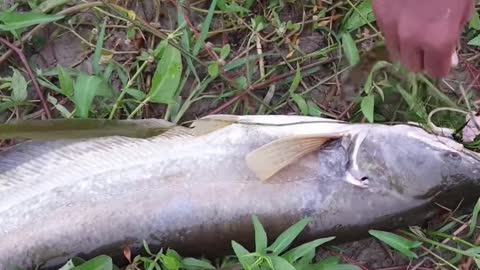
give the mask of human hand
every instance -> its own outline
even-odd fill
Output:
[[[377,23],[385,38],[385,42],[392,60],[398,61],[409,70],[416,73],[424,71],[434,78],[440,78],[447,75],[452,65],[456,65],[457,57],[455,49],[463,28],[473,14],[474,0],[372,0],[373,10],[377,19]]]

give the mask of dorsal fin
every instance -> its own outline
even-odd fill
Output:
[[[153,119],[123,120],[91,119],[61,119],[39,120],[31,120],[21,121],[4,124],[0,124],[0,139],[12,139],[16,138],[42,140],[75,139],[79,139],[114,136],[121,136],[137,138],[146,138],[156,136],[165,132],[177,125],[164,120],[151,118]]]
[[[221,129],[230,125],[238,122],[239,117],[235,115],[213,115],[209,116],[206,116],[196,120],[191,124],[192,129],[192,133],[196,136],[204,135],[217,130]]]
[[[331,135],[310,135],[294,136],[274,141],[263,146],[253,151],[246,156],[246,161],[247,165],[255,174],[260,180],[265,181],[287,166],[291,164],[307,154],[317,149],[329,140],[341,137],[341,135],[329,134]]]

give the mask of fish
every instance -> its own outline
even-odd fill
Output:
[[[445,207],[471,207],[480,195],[480,155],[451,138],[432,134],[418,124],[402,124],[352,123],[321,117],[290,115],[236,115],[220,114],[198,118],[188,126],[174,125],[161,134],[143,138],[116,135],[88,138],[29,140],[0,152],[0,269],[20,268],[25,269],[56,269],[75,255],[87,259],[103,253],[123,262],[122,247],[127,246],[135,253],[142,253],[144,240],[153,251],[170,248],[185,256],[203,256],[214,259],[231,253],[231,240],[235,241],[247,248],[254,247],[252,216],[256,215],[263,225],[268,236],[272,239],[303,218],[310,218],[311,222],[297,239],[299,243],[322,237],[335,237],[334,243],[342,243],[366,238],[370,229],[389,230],[421,224],[434,217]]]

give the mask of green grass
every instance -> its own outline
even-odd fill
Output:
[[[329,117],[354,122],[392,123],[414,121],[429,127],[429,115],[437,108],[454,108],[464,112],[478,110],[478,60],[476,56],[480,42],[480,20],[477,12],[462,35],[461,67],[458,75],[443,81],[433,81],[426,76],[410,74],[398,65],[388,62],[382,45],[383,39],[377,27],[368,1],[290,1],[280,0],[258,1],[244,0],[192,1],[192,5],[182,7],[182,1],[151,1],[153,13],[146,17],[160,25],[150,24],[132,9],[137,1],[113,1],[23,0],[0,12],[0,36],[21,50],[31,71],[6,44],[0,45],[0,121],[6,123],[17,120],[56,118],[135,119],[156,117],[178,124],[212,113],[247,114],[294,114]],[[414,228],[401,234],[411,240],[372,230],[372,236],[378,237],[397,252],[416,259],[428,258],[447,269],[460,269],[459,265],[469,259],[479,265],[478,243],[474,243],[477,212],[459,217],[448,216],[441,227],[425,230]],[[315,264],[312,260],[315,248],[309,247],[308,251],[294,261],[288,260],[297,256],[268,252],[264,249],[256,250],[251,257],[239,257],[240,253],[250,253],[234,243],[231,250],[237,254],[216,267],[239,264],[245,269],[284,269],[343,269],[351,269],[335,257]],[[211,268],[210,262],[182,258],[172,250],[144,257],[135,256],[130,269],[172,269]],[[82,56],[64,65],[51,64],[41,69],[37,52],[48,52],[52,41],[58,40],[69,34],[73,42],[81,42]],[[459,129],[465,124],[465,114],[441,110],[430,119],[438,126]],[[71,262],[76,265],[62,269],[114,269],[110,257],[100,257],[86,263],[77,257]],[[347,101],[341,93],[350,86],[357,91]],[[266,247],[265,241],[256,234],[257,247]],[[473,149],[479,149],[480,141],[467,145]],[[49,26],[48,37],[44,34],[41,26]],[[158,13],[168,7],[176,12]],[[442,257],[445,251],[453,254],[451,258]],[[87,71],[81,68],[81,63],[88,63]],[[310,38],[313,45],[307,46]],[[467,81],[461,78],[466,73]],[[261,227],[254,222],[257,230]]]

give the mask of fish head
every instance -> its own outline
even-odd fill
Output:
[[[406,125],[398,125],[394,126],[373,126],[365,130],[363,136],[355,135],[364,139],[356,142],[358,146],[356,154],[352,149],[351,161],[357,171],[357,176],[367,178],[370,186],[384,192],[393,192],[407,198],[418,199],[429,199],[440,196],[446,197],[455,195],[459,197],[462,193],[477,199],[480,195],[480,155],[466,148],[452,139],[431,134],[418,127]]]

